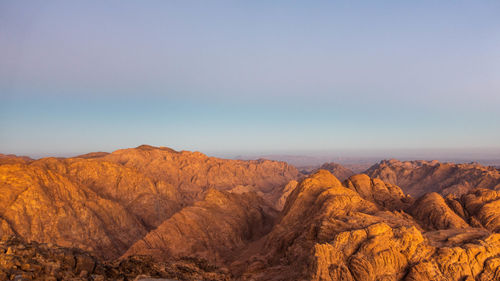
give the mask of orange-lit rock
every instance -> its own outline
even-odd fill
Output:
[[[500,191],[497,191],[485,189],[476,189],[471,192],[462,196],[459,200],[462,204],[467,212],[472,225],[477,226],[481,226],[491,231],[499,233],[500,231]]]
[[[498,262],[498,235],[483,228],[472,228],[446,205],[445,200],[437,194],[432,194],[414,203],[412,199],[402,194],[398,187],[378,182],[363,175],[352,177],[343,185],[326,171],[320,171],[302,181],[288,199],[281,218],[270,233],[265,238],[265,243],[260,252],[250,260],[247,272],[241,275],[241,279],[272,280],[465,280],[498,280],[500,270]],[[393,202],[398,197],[403,199],[397,209],[390,208],[382,202]],[[416,218],[406,212],[415,210]],[[446,230],[431,231],[445,227]]]
[[[350,177],[346,182],[346,186],[355,191],[363,198],[377,204],[390,210],[404,210],[413,202],[412,198],[404,194],[402,190],[397,186],[386,183],[379,179],[372,179],[364,174],[360,174]]]
[[[184,207],[192,204],[203,197],[205,191],[210,188],[229,190],[238,185],[248,186],[249,191],[271,194],[298,176],[298,171],[285,163],[265,160],[257,161],[247,161],[225,160],[206,156],[197,152],[177,152],[170,149],[143,146],[133,149],[119,150],[110,154],[101,153],[65,159],[47,158],[31,161],[10,161],[0,165],[0,235],[16,234],[28,240],[56,243],[62,246],[75,247],[92,251],[106,258],[118,257],[134,243]]]
[[[402,162],[397,160],[385,160],[368,169],[366,172],[370,177],[383,179],[384,182],[400,186],[405,192],[413,196],[418,197],[429,192],[437,192],[445,196],[451,194],[458,196],[462,195],[475,188],[484,188],[496,190],[500,190],[500,171],[492,167],[487,167],[477,164],[464,164],[442,163],[435,161],[406,161]]]
[[[183,209],[161,224],[157,229],[153,230],[133,245],[124,256],[139,255],[149,255],[160,261],[169,259],[173,257],[178,258],[185,256],[193,256],[205,259],[212,263],[222,265],[229,260],[233,259],[235,255],[251,242],[261,237],[269,231],[273,225],[277,212],[266,204],[262,199],[254,193],[234,194],[211,189],[206,192],[203,200]]]
[[[464,220],[448,206],[442,196],[436,193],[428,193],[420,198],[411,209],[412,214],[425,228],[432,229],[464,228],[470,227]]]

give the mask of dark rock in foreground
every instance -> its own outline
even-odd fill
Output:
[[[77,249],[60,247],[48,244],[33,242],[27,243],[16,237],[10,237],[0,242],[0,280],[45,280],[49,281],[63,280],[86,281],[93,280],[97,281],[114,280],[230,280],[230,275],[200,259],[190,258],[183,258],[167,262],[154,262],[150,256],[132,256],[125,259],[112,262],[103,262],[87,252]]]

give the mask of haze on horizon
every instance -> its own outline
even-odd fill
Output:
[[[357,155],[361,153],[432,155],[435,150],[450,155],[500,156],[500,3],[496,1],[363,1],[355,3],[340,3],[297,1],[240,1],[41,1],[37,2],[0,0],[0,152],[33,156],[60,155],[69,156],[92,151],[109,151],[146,144],[224,155],[284,153],[333,153]]]

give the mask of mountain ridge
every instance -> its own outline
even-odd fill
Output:
[[[484,188],[500,190],[500,171],[490,166],[483,166],[477,163],[461,164],[447,163],[443,163],[436,160],[430,161],[421,160],[407,161],[401,161],[394,159],[389,160],[384,160],[370,167],[365,173],[372,177],[379,178],[386,182],[401,186],[408,193],[417,197],[428,192],[437,192],[443,195],[452,195],[459,196],[475,188]]]
[[[298,176],[298,171],[285,163],[269,161],[247,161],[225,160],[206,156],[198,152],[177,152],[170,149],[142,146],[136,149],[119,150],[109,154],[88,158],[44,158],[27,162],[7,163],[0,165],[0,206],[1,234],[16,234],[28,240],[36,239],[40,242],[47,242],[94,251],[108,258],[120,256],[133,243],[184,207],[193,203],[202,197],[205,189],[212,188],[228,190],[239,185],[248,186],[250,191],[269,193],[279,186],[283,186]]]

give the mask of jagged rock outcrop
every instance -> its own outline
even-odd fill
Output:
[[[265,239],[263,247],[268,253],[249,259],[248,268],[252,269],[246,272],[243,276],[265,280],[297,280],[313,278],[310,268],[315,255],[311,255],[316,244],[328,243],[338,235],[344,232],[367,227],[375,223],[385,222],[389,225],[396,225],[410,227],[414,225],[413,221],[407,221],[406,215],[398,211],[392,211],[360,196],[356,191],[345,186],[329,172],[325,170],[321,170],[302,181],[288,198],[281,219]],[[367,187],[365,183],[356,179],[351,180],[361,184],[362,188],[368,190],[371,186],[370,180]],[[368,197],[374,199],[373,195]],[[394,194],[402,194],[398,192]]]
[[[418,220],[419,220],[424,227],[430,229],[466,228],[470,227],[464,220],[464,219],[454,212],[446,203],[443,197],[438,194],[433,192],[434,193],[429,193],[419,198],[411,210],[411,214]]]
[[[486,167],[475,163],[467,164],[441,163],[438,161],[402,161],[394,160],[384,160],[368,169],[366,172],[371,178],[380,178],[385,182],[400,186],[405,192],[415,197],[431,192],[437,192],[445,196],[451,194],[455,196],[460,196],[475,188],[484,188],[496,190],[500,190],[500,172],[493,167]]]
[[[390,210],[404,210],[413,203],[413,199],[409,196],[405,195],[399,187],[391,184],[386,183],[379,179],[373,179],[364,174],[353,175],[345,181],[345,186],[352,190],[356,191],[363,199],[368,200]]]
[[[76,247],[94,252],[105,258],[115,258],[121,255],[134,243],[184,207],[192,204],[203,196],[206,190],[210,188],[229,190],[239,185],[247,186],[249,191],[271,194],[298,176],[298,171],[285,163],[264,160],[260,161],[241,161],[220,159],[206,156],[198,152],[177,152],[167,148],[157,148],[149,146],[142,146],[134,149],[119,150],[109,154],[101,153],[70,158],[45,158],[38,160],[11,161],[0,165],[0,235],[17,235],[26,239],[53,243],[68,247]]]
[[[459,201],[462,205],[467,214],[469,220],[473,226],[481,226],[493,232],[500,233],[500,191],[497,191],[485,189],[476,189],[462,196]]]
[[[327,163],[322,164],[318,170],[322,170],[320,169],[326,170],[333,174],[335,177],[341,181],[343,181],[352,176],[355,174],[353,171],[337,163],[331,162]]]
[[[432,280],[478,280],[482,281],[493,280],[500,280],[500,261],[498,257],[500,253],[500,234],[491,234],[491,235],[470,241],[463,241],[454,245],[439,247],[432,247],[433,254],[426,259],[420,259],[417,263],[410,267],[405,279],[409,281]]]
[[[418,199],[409,211],[420,223],[421,227],[431,230],[457,228],[465,229],[472,227],[486,229],[492,232],[500,232],[500,192],[492,190],[477,188],[457,198],[453,196],[449,196],[445,198],[436,193],[429,193]]]
[[[321,170],[302,181],[289,197],[283,211],[282,216],[273,229],[264,239],[262,250],[247,261],[247,270],[240,274],[242,279],[271,280],[464,280],[499,280],[500,266],[498,262],[500,234],[493,233],[483,228],[472,228],[447,206],[444,199],[439,194],[432,194],[414,203],[395,186],[379,182],[364,175],[353,176],[343,184],[327,171]],[[388,199],[400,197],[400,205],[383,206],[377,196],[385,192]],[[446,215],[441,221],[436,217],[428,220],[422,219],[426,211],[437,207],[437,213]],[[417,214],[415,219],[411,216],[410,211]],[[446,227],[446,230],[432,230]]]

